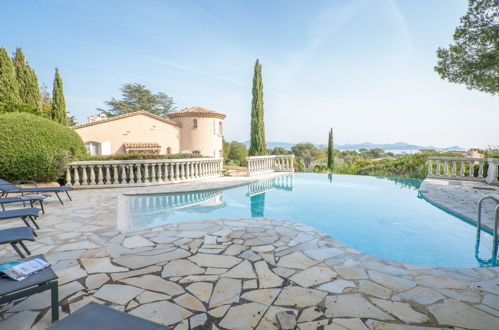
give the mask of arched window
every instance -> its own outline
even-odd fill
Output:
[[[167,151],[166,149],[168,155],[172,154],[171,153],[171,148],[169,147],[167,147]]]
[[[220,121],[219,124],[219,135],[223,135],[222,126],[222,121]]]
[[[197,128],[198,127],[198,123],[197,119],[194,119],[193,122],[193,128]]]

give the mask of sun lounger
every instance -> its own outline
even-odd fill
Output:
[[[28,221],[29,219],[33,223],[36,228],[39,229],[39,227],[35,220],[39,215],[39,213],[40,209],[36,208],[22,208],[24,209],[19,209],[3,211],[0,211],[0,220],[3,220],[19,218],[26,224],[26,226],[31,228],[31,226]],[[34,234],[36,236],[37,236],[35,232]]]
[[[0,230],[0,245],[6,244],[10,244],[21,258],[25,258],[25,256],[22,252],[17,245],[18,244],[23,248],[27,255],[31,255],[31,253],[23,242],[25,240],[35,241],[34,233],[32,228],[28,227],[15,227],[11,228]]]
[[[30,296],[50,289],[51,295],[50,302],[52,319],[53,323],[59,319],[59,306],[58,283],[58,278],[51,266],[21,281],[17,281],[7,278],[0,277],[0,305],[15,301],[21,298]],[[38,258],[46,261],[45,256],[42,254],[26,258],[25,261]],[[43,299],[48,299],[48,297],[41,295],[38,299],[43,302]]]
[[[70,196],[68,191],[72,189],[72,187],[65,187],[67,186],[59,187],[46,187],[38,188],[36,182],[32,181],[27,181],[23,182],[36,185],[32,188],[23,188],[18,185],[14,184],[0,178],[0,190],[2,193],[2,197],[7,197],[11,193],[19,193],[24,196],[25,193],[44,193],[51,192],[55,193],[61,204],[64,204],[59,195],[60,192],[65,192],[70,200],[72,200]]]
[[[83,330],[106,329],[148,330],[169,330],[168,326],[162,325],[115,309],[110,307],[101,305],[94,302],[91,302],[72,313],[60,321],[55,323],[46,330],[58,330],[62,329]]]
[[[44,210],[43,201],[47,198],[52,196],[47,194],[42,194],[40,195],[36,195],[20,196],[4,198],[0,198],[0,204],[3,212],[5,209],[4,204],[15,203],[17,203],[22,202],[24,206],[26,202],[29,202],[32,209],[34,206],[34,202],[39,202],[43,214],[45,213]]]

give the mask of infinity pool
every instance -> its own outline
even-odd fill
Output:
[[[394,261],[413,264],[446,267],[483,267],[497,264],[497,259],[491,260],[492,238],[489,233],[482,232],[479,248],[476,255],[476,227],[459,218],[447,213],[418,197],[418,190],[421,180],[413,179],[401,179],[343,175],[309,174],[300,173],[256,182],[232,188],[183,193],[130,196],[130,226],[135,229],[162,225],[168,223],[207,219],[257,217],[264,217],[297,221],[317,228],[349,246],[370,255]]]

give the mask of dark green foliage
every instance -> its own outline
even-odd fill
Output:
[[[110,116],[115,116],[143,110],[153,114],[165,117],[169,113],[173,112],[176,108],[173,99],[164,93],[154,94],[143,85],[135,83],[131,84],[124,84],[121,88],[122,96],[121,100],[113,99],[103,102],[111,108],[109,109],[97,109],[103,111]]]
[[[469,0],[469,5],[468,12],[460,20],[461,24],[456,29],[454,35],[454,44],[449,45],[448,49],[440,47],[437,51],[438,62],[435,71],[438,72],[442,79],[446,79],[454,83],[464,84],[468,88],[490,93],[494,95],[499,93],[499,1],[495,0]]]
[[[257,156],[266,155],[265,131],[264,126],[264,116],[263,93],[263,87],[261,70],[261,66],[257,58],[254,69],[254,73],[252,93],[251,127],[249,156]]]
[[[19,86],[16,77],[15,69],[11,59],[7,52],[5,48],[0,48],[0,102],[6,103],[10,102],[15,103],[20,103],[21,101],[19,94]]]
[[[248,155],[248,151],[246,145],[242,143],[240,143],[236,141],[232,141],[230,144],[229,159],[234,162],[233,163],[234,165],[239,166],[246,166],[247,164],[246,158]]]
[[[44,182],[57,180],[64,175],[64,169],[67,161],[72,159],[79,158],[86,154],[86,149],[80,137],[72,130],[51,120],[26,113],[5,113],[0,115],[0,162],[0,177],[9,181],[22,180],[32,180]]]
[[[333,169],[334,167],[334,158],[333,147],[334,149],[333,142],[333,129],[331,128],[329,133],[328,140],[327,160],[327,168],[329,169]]]
[[[230,147],[230,143],[228,142],[223,138],[222,140],[223,146],[223,150],[224,162],[225,164],[229,162]]]
[[[157,154],[133,153],[128,153],[126,154],[104,155],[94,156],[86,155],[79,158],[78,160],[92,161],[107,160],[130,160],[151,159],[179,159],[202,158],[209,158],[194,154],[173,154],[169,155]]]
[[[52,121],[53,120],[64,125],[67,125],[66,106],[63,88],[63,83],[59,73],[59,71],[56,67],[53,85],[52,101],[51,114]]]
[[[305,166],[305,170],[309,169],[311,165],[313,160],[318,156],[320,155],[320,153],[319,149],[314,146],[313,144],[307,143],[305,144],[300,144],[294,145],[291,149],[291,150],[296,157],[298,157],[303,160],[304,166]]]
[[[428,150],[412,154],[402,155],[395,158],[387,158],[376,160],[359,160],[340,166],[335,166],[335,173],[358,175],[383,176],[386,177],[413,178],[426,178],[427,170],[427,160],[428,156],[438,155],[439,156],[460,157],[460,155],[455,153],[449,152],[442,153],[436,151]]]
[[[48,90],[48,86],[46,84],[42,84],[40,88],[41,104],[41,110],[44,115],[48,117],[51,117],[52,102],[52,98],[51,94]]]
[[[16,103],[9,102],[5,103],[0,103],[0,114],[2,113],[19,112],[23,112],[32,114],[37,115],[41,115],[41,112],[36,108],[30,105],[21,103]]]
[[[284,155],[291,154],[291,151],[288,150],[282,147],[276,147],[268,151],[272,155]]]
[[[15,68],[16,77],[19,87],[19,92],[20,102],[27,104],[40,111],[41,111],[41,103],[40,92],[38,84],[38,79],[34,71],[26,62],[26,60],[21,48],[17,48],[13,59],[13,63]]]

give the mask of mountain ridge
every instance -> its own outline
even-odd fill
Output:
[[[455,151],[464,151],[468,150],[459,146],[443,147],[427,146],[423,146],[401,142],[379,144],[375,143],[367,142],[361,142],[363,143],[349,144],[335,145],[335,149],[344,150],[374,149],[379,148],[387,151],[392,150],[413,150],[430,149],[442,151],[452,150]],[[281,147],[289,150],[290,148],[299,143],[277,142],[267,142],[267,148],[272,149],[276,147]],[[327,145],[321,144],[317,144],[311,143],[317,147],[324,147]],[[251,141],[245,141],[244,143],[248,148]],[[311,142],[298,142],[301,143],[309,143]]]

